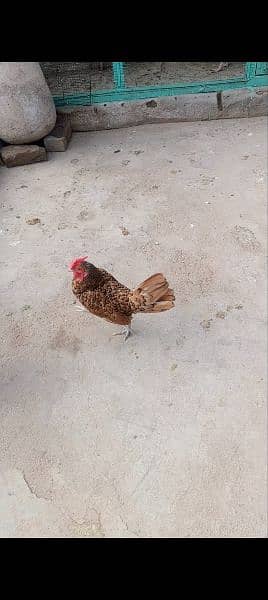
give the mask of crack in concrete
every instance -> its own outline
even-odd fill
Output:
[[[94,534],[98,533],[100,537],[104,538],[106,537],[101,517],[101,512],[94,508],[90,509],[97,514],[97,520],[96,524],[92,519],[84,519],[83,517],[81,521],[79,521],[67,513],[62,507],[58,507],[61,512],[65,518],[66,518],[73,522],[76,526],[82,527],[86,527],[91,530],[92,534],[93,537],[95,535]]]
[[[126,520],[124,520],[122,516],[119,513],[119,517],[121,521],[126,528],[130,533],[135,535],[136,537],[140,537],[140,534],[134,530],[130,529],[130,528]]]
[[[25,483],[27,487],[30,492],[36,499],[40,499],[45,501],[50,502],[50,500],[44,496],[37,494],[30,483],[29,482],[26,477],[24,472],[22,470],[21,472],[22,476]]]
[[[118,502],[120,506],[124,511],[125,509],[124,502],[119,493],[115,484],[115,482],[114,480],[110,480],[110,482],[112,486],[116,496]],[[126,519],[125,520],[119,512],[118,515],[121,521],[128,531],[138,537],[140,537],[140,533],[137,532],[137,531],[130,529],[130,528]]]
[[[97,521],[96,525],[93,520],[82,519],[80,522],[67,513],[65,511],[62,507],[57,505],[57,503],[54,504],[51,500],[43,496],[36,493],[31,484],[26,477],[24,472],[21,471],[22,476],[25,483],[32,496],[37,499],[43,500],[47,502],[56,508],[61,512],[64,517],[70,520],[78,526],[90,528],[93,534],[97,531],[101,537],[105,537],[105,533],[102,522],[101,517],[101,513],[94,508],[90,509],[95,512],[97,516]]]
[[[131,496],[133,496],[141,485],[145,479],[149,474],[155,464],[155,459],[153,458],[151,462],[149,464],[145,472],[141,478],[136,485],[134,489],[131,494]]]

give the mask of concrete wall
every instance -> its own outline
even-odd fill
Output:
[[[208,94],[188,95],[173,97],[165,97],[148,100],[110,103],[90,106],[68,107],[59,108],[57,112],[67,112],[71,114],[71,123],[74,131],[89,131],[109,129],[140,125],[138,124],[180,121],[198,121],[215,119],[249,117],[254,116],[264,116],[268,114],[268,90],[263,88],[256,90],[244,90],[224,92],[222,96],[223,110],[219,112],[215,93]]]

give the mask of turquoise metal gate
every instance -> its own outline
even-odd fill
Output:
[[[175,96],[183,94],[193,94],[214,92],[217,93],[236,89],[261,87],[268,86],[268,62],[249,62],[244,64],[243,72],[240,76],[223,79],[213,79],[204,81],[184,82],[161,83],[157,85],[130,85],[126,80],[126,65],[130,63],[116,62],[112,63],[113,73],[113,86],[109,89],[70,93],[55,94],[54,98],[56,106],[77,105],[89,105],[101,103],[116,102],[122,102],[168,96]]]

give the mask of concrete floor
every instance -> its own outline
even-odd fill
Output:
[[[14,169],[0,168],[1,192],[1,270],[2,388],[0,410],[0,536],[7,537],[266,537],[266,285],[265,261],[267,224],[266,213],[267,120],[263,118],[155,125],[120,130],[74,134],[67,153],[50,155],[48,162]],[[75,310],[67,265],[72,258],[87,253],[92,262],[111,271],[121,281],[132,287],[154,272],[163,270],[176,293],[176,309],[159,315],[136,316],[134,324],[136,335],[124,343],[121,337],[111,337],[117,327]],[[37,217],[42,223],[31,225],[26,220]]]

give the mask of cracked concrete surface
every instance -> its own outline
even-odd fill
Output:
[[[0,167],[1,205],[1,344],[0,537],[265,537],[267,533],[266,498],[266,282],[267,122],[265,117],[249,119],[154,125],[119,130],[74,134],[67,153],[49,155],[49,162],[9,170]],[[176,308],[164,314],[135,317],[135,335],[124,343],[120,337],[111,338],[116,327],[75,309],[67,265],[74,256],[88,254],[92,262],[111,271],[120,280],[132,287],[156,271],[163,271],[176,291]],[[28,223],[38,217],[41,223]]]

